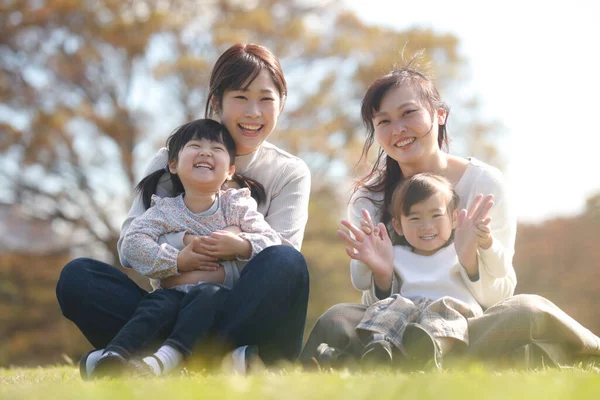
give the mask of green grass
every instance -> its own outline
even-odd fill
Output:
[[[266,399],[326,399],[364,399],[368,400],[397,399],[503,399],[541,399],[545,400],[562,399],[600,399],[600,370],[594,368],[544,369],[526,372],[509,370],[494,372],[478,367],[473,367],[460,371],[410,374],[377,372],[368,374],[346,372],[324,373],[309,373],[298,371],[269,372],[249,377],[226,375],[206,375],[190,373],[174,377],[159,379],[106,380],[90,382],[82,381],[75,367],[51,367],[32,369],[0,369],[0,400],[15,399],[142,399],[146,400],[183,398],[190,399],[230,399],[243,400]]]

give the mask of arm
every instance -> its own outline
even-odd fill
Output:
[[[216,231],[209,237],[202,238],[204,250],[208,254],[221,259],[232,251],[236,254],[237,259],[241,261],[247,261],[252,258],[266,247],[281,244],[281,240],[278,234],[271,228],[257,209],[256,201],[251,197],[248,189],[229,189],[221,194],[220,199],[222,208],[227,218],[227,225],[239,227],[239,233],[237,234],[223,230]]]
[[[351,281],[356,289],[363,291],[362,300],[363,304],[369,305],[380,300],[378,295],[384,298],[394,293],[399,293],[400,289],[400,279],[394,272],[391,277],[391,288],[385,287],[377,287],[376,282],[382,280],[388,280],[390,276],[381,276],[378,280],[373,274],[370,268],[362,261],[355,259],[350,260]],[[378,210],[377,206],[364,197],[365,191],[358,191],[353,194],[349,203],[348,210],[348,221],[356,226],[361,226],[361,221],[364,221],[363,209],[367,211],[371,217],[371,224],[376,225],[380,222],[381,214]],[[380,199],[377,196],[376,200]]]
[[[124,238],[128,231],[133,221],[140,216],[146,211],[141,196],[138,192],[135,197],[127,216],[122,225],[120,237],[117,244],[117,248],[121,265],[125,267],[132,267],[132,266],[122,250]],[[167,164],[167,150],[162,147],[152,159],[145,171],[144,176],[148,175],[153,172],[164,168]],[[175,248],[180,249],[184,248],[183,240],[184,232],[168,233],[162,235],[159,239],[159,244],[167,244]],[[166,173],[157,186],[156,193],[159,197],[171,196],[173,193],[172,185],[169,177]]]
[[[156,207],[151,207],[142,215],[137,217],[130,225],[122,240],[121,250],[124,257],[129,261],[131,266],[138,272],[143,275],[153,279],[161,279],[178,274],[177,265],[177,259],[180,251],[166,243],[158,244],[158,238],[167,231],[165,214]]]
[[[302,160],[297,159],[297,162],[288,164],[281,172],[280,175],[285,181],[280,189],[271,200],[270,206],[265,218],[267,223],[280,237],[282,244],[288,245],[293,247],[300,251],[308,218],[308,209],[311,184],[311,178],[310,171],[306,165]]]
[[[491,219],[490,227],[492,240],[489,248],[481,247],[477,248],[477,269],[479,277],[472,280],[465,271],[461,271],[464,281],[483,308],[487,308],[496,303],[513,295],[517,283],[515,271],[512,263],[516,233],[516,218],[511,209],[506,186],[504,179],[499,171],[486,171],[478,177],[477,184],[472,190],[467,206],[473,201],[476,193],[489,193],[494,195],[494,204],[488,214]]]

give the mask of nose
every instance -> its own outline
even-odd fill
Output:
[[[201,147],[198,151],[198,155],[203,156],[210,156],[212,155],[212,151],[210,148],[206,147]]]
[[[246,108],[245,112],[245,116],[253,118],[260,116],[260,108],[258,103],[254,101],[249,101]]]
[[[395,135],[400,135],[404,133],[406,129],[404,124],[401,120],[397,120],[393,122],[392,123],[392,134]]]

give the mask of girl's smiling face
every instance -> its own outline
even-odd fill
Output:
[[[245,88],[233,90],[227,90],[223,94],[220,113],[221,121],[228,129],[236,144],[236,154],[245,155],[254,152],[271,133],[276,126],[282,105],[278,89],[268,71],[263,69],[249,85]]]
[[[412,246],[415,253],[423,255],[432,255],[445,245],[451,236],[454,228],[456,227],[458,215],[458,210],[448,210],[448,205],[451,199],[446,191],[439,191],[426,199],[411,206],[408,215],[401,214],[400,219],[394,218],[393,223],[394,228],[399,235],[404,236],[408,243]]]
[[[211,193],[218,192],[225,181],[233,175],[235,168],[231,163],[231,159],[227,150],[224,144],[219,142],[206,139],[193,139],[186,143],[180,151],[176,160],[171,160],[169,163],[170,172],[178,175],[185,189],[188,194],[192,192]]]
[[[417,91],[410,85],[400,85],[389,89],[382,99],[379,109],[373,112],[374,137],[386,153],[400,164],[413,164],[421,162],[429,155],[438,151],[438,126],[445,123],[446,111],[442,109],[434,110],[433,115],[419,97]]]

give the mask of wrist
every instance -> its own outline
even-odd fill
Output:
[[[490,248],[492,246],[493,242],[493,237],[491,236],[481,243],[479,243],[479,248],[486,250]]]

